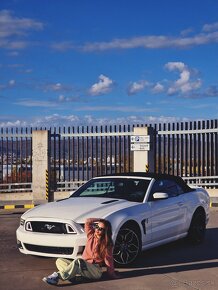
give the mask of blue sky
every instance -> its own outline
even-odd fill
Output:
[[[205,1],[189,0],[86,0],[0,0],[0,105],[1,109],[0,126],[61,126],[141,123],[213,119],[218,117],[218,1],[212,0]]]

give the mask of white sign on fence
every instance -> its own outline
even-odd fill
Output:
[[[134,143],[149,143],[150,141],[150,136],[148,135],[132,135],[131,138],[131,142]]]
[[[148,143],[134,143],[132,144],[131,145],[131,151],[149,151],[150,149],[150,144]]]

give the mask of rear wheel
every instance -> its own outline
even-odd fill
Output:
[[[136,260],[138,256],[141,251],[141,244],[140,240],[139,235],[135,230],[127,226],[125,227],[120,229],[119,233],[118,233],[114,248],[113,256],[116,263],[116,264],[121,266],[130,264]]]
[[[201,211],[197,211],[193,216],[189,230],[188,235],[188,240],[193,244],[199,244],[203,242],[205,236],[206,226],[205,214]]]

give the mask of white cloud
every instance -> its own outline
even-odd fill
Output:
[[[59,94],[58,101],[63,103],[70,102],[81,102],[82,100],[83,99],[77,96],[71,97],[73,96],[69,97],[70,96],[66,97],[65,95],[61,94],[60,96]]]
[[[198,89],[201,87],[202,83],[201,79],[197,79],[192,81],[191,78],[192,70],[187,67],[183,62],[168,62],[164,67],[170,71],[179,71],[180,73],[180,77],[169,86],[167,93],[170,95],[172,95],[178,93],[185,94]]]
[[[128,88],[128,93],[129,95],[133,95],[141,91],[143,91],[146,86],[150,84],[145,80],[141,80],[141,81],[131,83]]]
[[[63,84],[62,84],[59,82],[55,83],[44,83],[38,86],[41,90],[42,88],[44,92],[51,92],[49,91],[56,92],[67,92],[72,91],[73,87],[71,85]]]
[[[206,24],[204,25],[202,30],[206,32],[214,31],[218,30],[218,22],[217,22],[210,24]]]
[[[8,120],[4,122],[0,122],[0,127],[44,127],[51,128],[49,127],[78,126],[96,126],[121,125],[144,124],[175,122],[185,121],[189,121],[189,119],[185,118],[166,116],[148,116],[130,115],[125,117],[109,118],[106,117],[102,118],[97,118],[91,115],[85,115],[82,117],[75,115],[65,115],[53,114],[44,117],[40,116],[32,118],[28,120],[18,120],[12,121]]]
[[[0,13],[0,38],[7,38],[11,36],[20,35],[24,35],[30,30],[41,30],[43,29],[43,25],[41,22],[37,21],[27,18],[20,18],[13,16],[12,12],[8,10],[1,10]]]
[[[88,52],[103,51],[117,49],[121,50],[138,48],[151,49],[176,48],[182,49],[187,48],[191,46],[196,46],[209,44],[218,42],[218,22],[210,24],[205,24],[203,27],[201,32],[190,36],[186,35],[192,31],[192,29],[183,30],[178,36],[158,35],[147,35],[122,39],[123,38],[112,39],[111,41],[95,42],[88,43],[82,44],[76,44],[70,41],[59,42],[52,45],[53,49],[60,50],[58,51],[77,50]]]
[[[73,110],[78,111],[101,111],[118,112],[139,112],[137,113],[146,112],[153,112],[157,110],[153,108],[148,108],[147,106],[143,107],[135,106],[83,106],[85,107],[80,107],[76,109]],[[148,103],[147,104],[148,106]]]
[[[111,79],[106,76],[105,77],[102,73],[99,77],[99,82],[92,85],[93,86],[89,89],[89,93],[94,96],[94,95],[98,95],[105,94],[111,91],[112,87],[113,87],[114,83]]]
[[[16,82],[14,81],[16,80],[10,80],[9,82],[9,86],[14,86]]]
[[[164,92],[165,88],[164,87],[161,83],[157,82],[154,86],[153,85],[152,92],[156,94]]]
[[[14,80],[10,80],[10,82],[9,80],[7,84],[0,84],[0,90],[11,89],[12,88],[16,85],[16,81]]]
[[[57,103],[50,101],[37,100],[29,99],[21,99],[16,102],[13,104],[20,105],[26,107],[45,107],[47,108],[52,107],[56,107],[57,105]]]
[[[11,11],[7,10],[1,10],[0,13],[0,48],[3,48],[13,50],[18,50],[26,48],[30,43],[27,41],[23,40],[19,40],[19,37],[26,37],[29,31],[33,31],[33,30],[37,31],[42,30],[44,26],[41,22],[28,18],[21,18],[15,17]],[[14,53],[17,54],[17,52]]]

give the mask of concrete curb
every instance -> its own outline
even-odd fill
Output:
[[[16,205],[8,204],[10,205],[6,205],[0,206],[0,209],[10,210],[15,209],[20,209],[22,208],[29,209],[33,208],[38,205],[30,204],[20,205]]]
[[[218,203],[212,202],[210,203],[210,207],[218,207]]]

